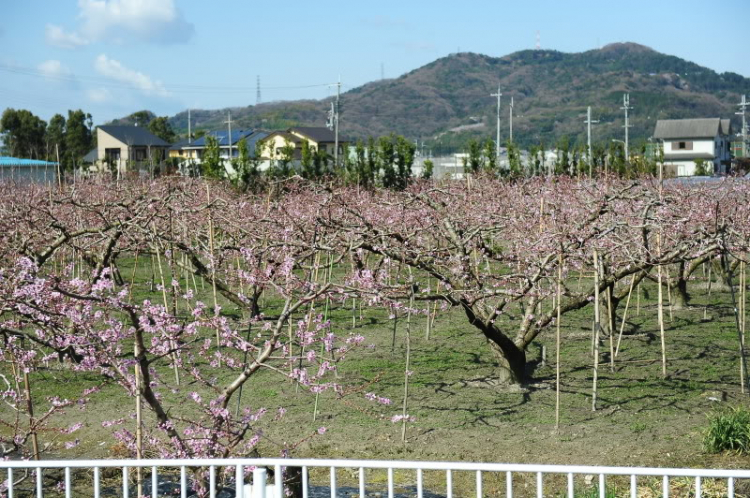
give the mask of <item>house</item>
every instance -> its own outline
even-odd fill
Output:
[[[709,174],[727,172],[731,161],[731,125],[729,119],[711,118],[694,119],[658,120],[655,129],[654,138],[663,141],[664,164],[675,166],[677,176],[694,176],[696,168],[696,163],[703,161],[708,167]]]
[[[335,146],[336,140],[335,133],[331,130],[325,127],[293,127],[283,131],[272,132],[262,140],[263,151],[263,157],[272,160],[277,160],[281,158],[283,153],[283,149],[287,144],[294,147],[292,157],[295,160],[299,160],[301,155],[301,143],[306,140],[311,148],[317,150],[325,152],[332,157],[335,156]],[[349,141],[339,136],[338,145],[340,158],[348,149]]]
[[[231,146],[231,157],[236,159],[239,155],[239,142],[243,139],[245,140],[250,156],[254,156],[256,142],[266,137],[268,134],[264,132],[250,129],[245,130],[241,129],[232,131],[230,140],[228,131],[212,131],[201,137],[191,140],[184,140],[172,146],[169,151],[169,157],[174,157],[187,160],[193,160],[197,163],[200,163],[204,155],[207,143],[207,136],[215,137],[218,143],[220,157],[227,160],[230,156],[230,144]]]
[[[106,125],[97,127],[97,148],[86,155],[85,159],[100,168],[105,165],[116,166],[120,170],[126,169],[128,164],[139,166],[149,164],[158,164],[166,158],[170,144],[153,134],[143,127]]]

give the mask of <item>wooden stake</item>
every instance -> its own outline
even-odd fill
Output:
[[[710,301],[712,282],[712,264],[709,264],[708,270],[707,283],[707,300],[704,309],[704,315],[703,317],[704,321],[708,319],[707,316],[707,311]]]
[[[132,301],[132,292],[134,284],[134,281],[138,263],[139,252],[138,248],[136,251],[134,265],[133,270],[131,276],[130,286],[128,290],[128,303],[130,304]]]
[[[157,257],[158,270],[161,282],[163,299],[165,310],[166,313],[169,308],[168,303],[165,284],[160,255],[160,250],[158,240],[155,240],[155,245]],[[176,352],[172,354],[173,370],[174,371],[176,384],[179,385],[180,381],[179,369],[178,369]],[[170,338],[170,347],[175,348],[175,345]],[[152,225],[155,239],[156,237],[156,233],[155,226]]]
[[[135,382],[136,384],[136,452],[137,460],[141,460],[143,455],[142,450],[143,441],[142,427],[141,376],[138,350],[138,346],[136,346]],[[139,465],[137,469],[137,496],[143,496],[142,481],[142,469]]]
[[[29,418],[29,424],[31,431],[33,458],[35,460],[40,460],[40,455],[38,439],[36,429],[36,423],[34,415],[33,404],[28,373],[24,368],[23,373],[24,390]],[[21,369],[19,365],[19,370]]]
[[[214,234],[211,210],[209,209],[208,213],[209,217],[208,221],[209,231],[209,245],[211,261],[211,278],[214,309],[214,316],[218,316],[218,306],[216,284],[216,263],[214,251]],[[216,330],[216,337],[217,351],[221,350],[220,328],[217,325]],[[208,206],[211,202],[210,187],[208,183],[206,183],[207,201]],[[218,363],[221,368],[221,361],[220,357]]]
[[[658,300],[657,307],[658,309],[657,314],[660,332],[662,360],[662,377],[667,378],[666,368],[667,361],[666,354],[666,348],[664,324],[663,303],[662,276],[662,268],[660,263],[657,267],[658,284],[657,299]],[[661,258],[661,234],[657,232],[657,252]]]
[[[618,338],[617,345],[615,351],[615,356],[617,356],[619,352],[621,341],[623,334],[625,324],[629,305],[636,277],[635,274],[632,277],[624,311]]]
[[[405,367],[404,386],[404,394],[402,410],[402,442],[406,442],[407,409],[409,389],[409,378],[411,374],[410,370],[410,341],[411,319],[411,309],[413,308],[414,300],[414,286],[413,279],[410,278],[411,290],[410,288],[409,308],[407,313],[405,343],[406,349]],[[410,277],[412,272],[410,266],[409,268]]]
[[[561,251],[558,256],[558,270],[557,293],[557,305],[556,328],[556,358],[555,362],[556,366],[556,396],[555,419],[555,429],[559,431],[560,411],[560,369],[561,333],[561,298],[562,276],[563,256]]]
[[[612,286],[606,288],[607,309],[608,317],[607,317],[609,333],[610,357],[610,365],[611,373],[615,371],[614,357],[615,359],[614,340],[615,327],[614,322],[614,312],[612,309]]]
[[[594,358],[593,371],[592,394],[592,411],[596,412],[597,400],[597,388],[598,374],[599,352],[600,311],[599,306],[600,297],[599,292],[599,263],[597,251],[594,251],[594,266],[595,270],[594,277],[594,308]]]

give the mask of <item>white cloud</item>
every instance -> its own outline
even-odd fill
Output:
[[[111,95],[108,89],[102,87],[97,88],[88,89],[87,94],[89,100],[95,103],[102,103],[110,100]]]
[[[36,68],[44,75],[51,78],[68,77],[72,75],[70,69],[62,64],[59,60],[48,60],[41,63]]]
[[[48,44],[61,48],[72,49],[78,48],[87,45],[89,41],[77,34],[65,32],[62,27],[55,25],[47,24],[45,30],[45,37]]]
[[[193,24],[187,22],[175,5],[174,0],[79,0],[79,17],[81,21],[81,33],[94,40],[121,43],[129,41],[140,41],[162,43],[185,43],[191,38],[195,30]]]
[[[127,68],[118,61],[113,59],[108,58],[105,54],[101,54],[95,60],[94,66],[97,72],[102,75],[118,82],[137,88],[145,94],[165,97],[170,95],[159,81],[155,81],[143,73]]]

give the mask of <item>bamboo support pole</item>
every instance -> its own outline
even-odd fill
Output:
[[[632,277],[630,286],[626,301],[626,304],[621,322],[621,324],[616,347],[615,352],[615,356],[618,355],[626,321],[629,305],[634,286],[635,280],[636,278],[635,273]]]
[[[611,372],[615,372],[615,357],[614,336],[615,332],[614,315],[614,311],[612,308],[612,286],[606,288],[607,312],[608,313],[607,320],[607,325],[609,333],[610,359],[610,368]]]
[[[165,312],[169,309],[164,276],[161,262],[160,249],[158,242],[156,239],[155,244],[157,259],[157,264],[162,290],[162,294]],[[176,385],[180,385],[180,377],[177,362],[177,357],[176,352],[171,354]],[[176,345],[175,345],[172,339],[170,339],[171,346],[174,350]],[[156,237],[156,231],[154,226],[152,224],[152,228],[154,232],[154,237]]]
[[[596,412],[597,406],[597,387],[598,377],[599,355],[599,342],[600,320],[600,308],[599,303],[600,299],[599,286],[599,263],[597,251],[594,251],[594,295],[594,339],[593,344],[594,354],[592,390],[592,411]]]
[[[409,378],[411,374],[410,370],[411,348],[411,339],[410,335],[411,329],[411,312],[414,302],[414,284],[413,279],[410,279],[411,286],[409,304],[409,308],[407,311],[405,338],[406,356],[405,361],[404,384],[404,394],[402,410],[402,429],[401,434],[402,442],[406,442],[407,411],[409,390]],[[409,271],[411,276],[411,267],[410,266]]]
[[[555,362],[556,372],[556,393],[555,416],[555,429],[559,431],[560,413],[560,400],[561,374],[560,370],[561,350],[561,316],[562,276],[563,256],[561,251],[558,256],[558,269],[557,290],[556,294],[557,298],[556,334],[556,358]]]
[[[136,251],[133,269],[131,276],[130,285],[128,291],[128,303],[130,304],[132,301],[132,293],[134,284],[135,276],[137,270],[139,255],[139,250],[137,249]]]
[[[209,247],[211,262],[211,276],[212,292],[214,307],[214,316],[218,316],[218,305],[216,283],[216,264],[215,255],[214,232],[212,215],[209,208],[208,217],[209,239]],[[217,325],[216,330],[216,343],[217,351],[221,351],[221,340],[219,327]],[[206,184],[207,200],[207,205],[210,206],[211,202],[211,196],[209,183]],[[221,361],[220,357],[218,363],[221,368]]]
[[[666,369],[667,362],[666,357],[666,343],[664,323],[663,304],[662,275],[661,266],[660,264],[657,268],[657,279],[658,283],[657,296],[658,303],[657,304],[657,316],[660,332],[660,339],[662,358],[662,377],[666,378],[667,374]],[[660,235],[657,235],[657,246],[660,247]]]

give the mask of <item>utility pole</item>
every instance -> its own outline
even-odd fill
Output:
[[[191,144],[192,142],[191,122],[191,111],[192,110],[188,109],[188,144]]]
[[[629,124],[629,118],[628,111],[633,108],[629,104],[629,93],[625,93],[623,96],[623,106],[619,109],[624,110],[625,124],[624,123],[625,134],[625,140],[624,144],[625,150],[624,149],[625,158],[625,162],[628,163],[629,161],[629,129],[632,125]]]
[[[741,149],[743,158],[746,158],[748,155],[748,126],[746,120],[746,109],[750,104],[746,99],[746,95],[742,94],[741,102],[737,105],[740,107],[740,112],[735,113],[742,116],[742,126],[741,130],[742,142],[742,149]]]
[[[497,113],[496,136],[496,161],[499,166],[500,150],[500,119],[501,97],[502,95],[500,86],[498,85],[497,93],[490,94],[491,97],[497,97]]]
[[[591,118],[591,108],[589,105],[587,108],[587,118],[585,123],[587,124],[587,144],[588,152],[589,172],[589,176],[593,178],[593,167],[591,137],[591,124],[598,123],[598,120],[594,121]]]
[[[229,159],[231,162],[232,156],[232,143],[231,118],[231,114],[228,110],[228,117],[227,121],[224,122],[228,124],[228,136],[227,140],[229,148]]]
[[[385,79],[384,63],[381,62],[380,69],[380,77],[381,81]]]
[[[513,140],[513,117],[514,103],[514,99],[512,95],[511,97],[510,107],[509,134],[509,140],[512,144]]]
[[[339,74],[339,79],[336,86],[337,90],[334,112],[334,124],[335,145],[334,156],[334,167],[337,168],[339,163],[339,113],[340,101],[341,79]]]
[[[261,92],[260,75],[257,75],[256,90],[256,105],[259,105],[261,102]]]

